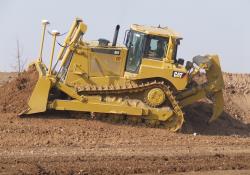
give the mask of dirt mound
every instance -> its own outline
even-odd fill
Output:
[[[238,115],[234,115],[235,110],[236,111],[235,107],[230,106],[230,104],[225,103],[224,111],[220,117],[220,118],[213,122],[214,123],[208,124],[209,119],[212,115],[212,104],[206,103],[208,102],[201,102],[203,101],[196,103],[185,108],[185,122],[183,127],[181,131],[183,133],[195,133],[205,135],[240,135],[245,136],[249,135],[250,131],[250,126],[249,122],[245,122],[246,118],[246,116],[242,115],[240,111]]]
[[[185,122],[182,132],[186,133],[190,133],[197,132],[203,134],[207,134],[211,135],[215,134],[232,135],[230,134],[248,135],[250,131],[250,74],[241,74],[223,73],[223,76],[225,84],[225,88],[223,92],[224,99],[225,103],[224,107],[224,111],[219,119],[215,122],[211,124],[207,123],[209,119],[212,115],[212,105],[206,99],[205,101],[201,100],[200,102],[188,106],[184,109],[186,114]],[[197,81],[204,81],[205,79],[204,75],[202,75],[195,80]]]
[[[224,73],[223,76],[223,78],[225,82],[225,88],[229,94],[242,93],[246,94],[250,94],[250,74],[238,74],[228,73]]]
[[[10,81],[17,77],[17,73],[15,72],[0,72],[0,86],[4,85],[5,83]]]
[[[36,83],[38,78],[38,73],[35,69],[35,67],[30,67],[28,70],[21,73],[13,80],[4,84],[4,85],[0,87],[0,112],[3,113],[19,113],[26,109],[27,107],[27,102]]]
[[[241,120],[246,123],[250,123],[250,75],[248,74],[239,74],[225,73],[224,76],[225,86],[224,97],[226,102],[225,109],[227,111],[236,118]]]

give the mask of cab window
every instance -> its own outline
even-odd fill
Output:
[[[144,58],[160,60],[162,60],[165,56],[168,42],[168,38],[161,37],[157,36],[148,36],[147,41],[146,39],[146,44],[144,54]]]
[[[143,57],[143,52],[145,41],[145,34],[139,32],[135,32],[133,30],[130,34],[128,41],[128,46],[127,44],[128,49],[128,53],[126,67],[126,71],[135,73],[138,72],[141,63],[142,55]]]

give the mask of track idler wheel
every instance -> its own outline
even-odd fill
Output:
[[[164,91],[160,88],[154,88],[147,90],[145,93],[144,98],[144,102],[150,106],[153,107],[158,107],[164,103],[166,99],[166,97]]]

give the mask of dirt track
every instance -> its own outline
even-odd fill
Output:
[[[14,100],[11,106],[5,106],[5,112],[1,110],[0,123],[0,174],[159,174],[176,173],[205,174],[217,173],[222,174],[250,174],[250,125],[249,84],[250,80],[249,75],[237,75],[225,74],[224,78],[226,82],[225,98],[226,100],[225,111],[220,119],[211,125],[205,124],[211,113],[211,105],[201,102],[193,105],[186,110],[186,122],[181,132],[177,133],[169,133],[163,129],[153,128],[148,128],[144,126],[136,126],[121,124],[114,124],[90,119],[88,114],[84,114],[63,112],[52,112],[45,114],[33,115],[32,117],[20,118],[10,111],[17,105]],[[2,95],[0,102],[6,98],[11,98],[7,94]],[[24,91],[18,90],[19,93]],[[193,133],[197,133],[196,137]]]

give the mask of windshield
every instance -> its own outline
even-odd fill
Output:
[[[138,72],[139,67],[141,62],[142,57],[144,48],[145,36],[145,34],[133,31],[130,31],[128,37],[126,44],[128,48],[128,54],[126,66],[126,71],[133,72]]]
[[[146,58],[158,60],[162,60],[165,56],[168,43],[168,38],[161,37],[157,36],[153,36],[149,35],[147,38],[144,54],[144,58]]]

